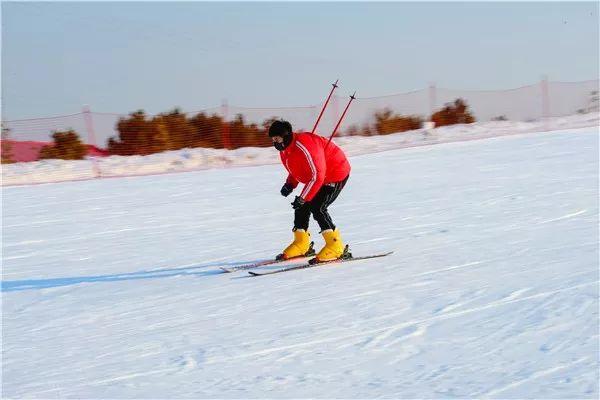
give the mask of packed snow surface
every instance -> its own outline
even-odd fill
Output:
[[[278,194],[285,175],[280,165],[208,170],[177,174],[3,188],[3,347],[3,397],[8,398],[511,398],[598,398],[598,129],[523,135],[389,151],[350,158],[353,170],[348,184],[330,211],[356,256],[391,250],[396,253],[386,258],[331,265],[263,277],[221,273],[217,267],[264,259],[279,252],[291,239],[292,201]],[[312,233],[318,247],[323,244],[313,221]]]

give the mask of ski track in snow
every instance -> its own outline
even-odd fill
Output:
[[[392,256],[261,277],[249,277],[245,271],[225,275],[217,268],[266,259],[291,240],[291,200],[278,195],[284,173],[279,165],[3,189],[3,398],[488,398],[598,398],[598,289],[598,130],[509,137],[393,151],[351,158],[353,169],[350,181],[330,211],[355,255],[395,250]],[[316,245],[323,243],[312,221]]]

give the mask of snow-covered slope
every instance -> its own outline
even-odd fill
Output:
[[[20,185],[90,179],[97,177],[116,177],[181,172],[212,168],[274,164],[279,162],[278,153],[271,148],[242,148],[234,150],[195,148],[159,153],[147,156],[116,156],[78,161],[50,160],[2,165],[2,185]],[[600,123],[600,114],[593,113],[528,122],[508,121],[483,122],[464,125],[455,125],[432,129],[424,129],[384,136],[361,137],[357,136],[336,138],[336,142],[350,155],[360,155],[400,148],[414,147],[445,143],[536,132],[583,128],[598,127]]]
[[[255,278],[242,273],[220,274],[217,267],[265,258],[278,252],[291,239],[291,202],[278,194],[284,175],[281,166],[218,169],[168,175],[88,181],[3,189],[3,398],[444,398],[461,397],[522,398],[598,398],[598,130],[580,131],[524,135],[390,151],[352,158],[353,172],[347,187],[332,208],[332,214],[356,255],[394,249],[390,257]],[[312,223],[317,246],[323,243]]]

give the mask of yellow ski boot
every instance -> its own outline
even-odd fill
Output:
[[[293,231],[294,235],[294,239],[292,243],[280,254],[275,258],[278,260],[286,260],[294,258],[309,256],[313,256],[315,253],[313,248],[314,242],[310,242],[310,233],[303,229],[296,229]]]
[[[332,230],[328,229],[324,231],[323,230],[322,235],[326,243],[324,247],[320,250],[315,259],[316,262],[321,262],[335,260],[340,258],[344,255],[345,247],[338,229]]]

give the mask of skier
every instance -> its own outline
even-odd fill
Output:
[[[283,259],[312,255],[312,245],[308,228],[311,213],[318,223],[325,241],[325,245],[316,256],[316,262],[330,261],[342,257],[345,247],[339,231],[333,222],[327,209],[337,198],[348,180],[351,167],[344,153],[337,145],[325,138],[315,134],[307,133],[293,133],[291,124],[287,121],[279,120],[273,122],[268,133],[272,140],[275,148],[280,151],[280,156],[282,163],[288,172],[288,176],[280,192],[285,198],[292,193],[300,181],[305,185],[302,191],[291,204],[295,211],[293,232],[295,240],[276,258]]]

